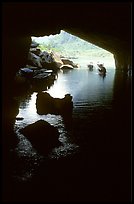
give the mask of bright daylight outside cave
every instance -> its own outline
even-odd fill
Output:
[[[61,30],[60,34],[53,35],[41,37],[32,37],[32,40],[42,52],[45,51],[49,53],[52,51],[56,53],[62,58],[71,59],[76,62],[83,68],[87,68],[87,65],[91,63],[93,63],[93,64],[95,68],[97,67],[97,63],[103,63],[108,69],[111,68],[115,68],[115,64],[113,54],[105,50],[80,38],[62,30]],[[83,67],[80,65],[84,65]]]

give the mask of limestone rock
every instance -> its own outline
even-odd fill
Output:
[[[61,59],[64,65],[70,65],[75,68],[78,68],[78,64],[76,64],[72,61],[68,59],[64,58],[62,59]]]
[[[36,66],[40,68],[42,68],[41,62],[41,58],[33,53],[31,52],[29,52],[28,57],[28,64],[30,64],[34,66]]]
[[[51,58],[52,56],[53,62],[55,62],[56,63],[58,68],[60,68],[63,64],[63,63],[59,55],[56,53],[52,51],[51,54]]]

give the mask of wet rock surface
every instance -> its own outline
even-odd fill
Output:
[[[19,131],[26,136],[29,140],[33,146],[39,153],[44,154],[48,153],[51,149],[55,147],[60,145],[61,144],[58,139],[59,135],[58,129],[54,127],[47,122],[43,120],[40,120],[36,122],[32,124],[31,124],[24,128]]]

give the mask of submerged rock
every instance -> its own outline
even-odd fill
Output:
[[[51,125],[47,122],[43,120],[40,120],[36,122],[32,124],[31,124],[20,130],[20,132],[26,136],[29,140],[33,146],[39,153],[44,154],[49,153],[50,150],[55,147],[59,146],[61,144],[59,140],[58,141],[59,136],[59,132],[58,132],[57,128]]]

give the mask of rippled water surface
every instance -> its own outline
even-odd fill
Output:
[[[97,120],[100,121],[106,111],[111,109],[111,103],[113,95],[113,83],[114,79],[115,69],[111,68],[107,69],[107,73],[105,78],[99,75],[96,67],[93,71],[90,71],[86,68],[77,68],[79,69],[61,71],[58,75],[58,79],[54,81],[54,85],[46,91],[54,97],[64,98],[65,94],[70,93],[73,97],[73,106],[74,104],[72,119],[69,123],[69,128],[68,126],[60,115],[50,115],[52,114],[45,115],[41,115],[37,114],[36,109],[36,97],[37,93],[35,92],[31,95],[26,98],[21,100],[19,109],[19,113],[16,117],[23,117],[24,119],[16,122],[14,128],[14,129],[18,136],[19,142],[15,150],[18,155],[26,164],[26,168],[22,170],[18,169],[18,178],[25,180],[31,178],[36,168],[39,168],[40,163],[44,162],[44,158],[55,159],[59,159],[59,158],[74,154],[80,150],[81,146],[79,140],[80,136],[82,138],[85,131],[87,131],[88,125],[93,127],[96,122],[96,116],[98,117]],[[61,146],[53,148],[48,155],[39,155],[37,151],[33,148],[30,142],[26,137],[19,132],[20,129],[26,126],[39,120],[44,119],[52,125],[56,127],[60,133],[59,140],[61,142]],[[14,173],[17,174],[17,172]]]

